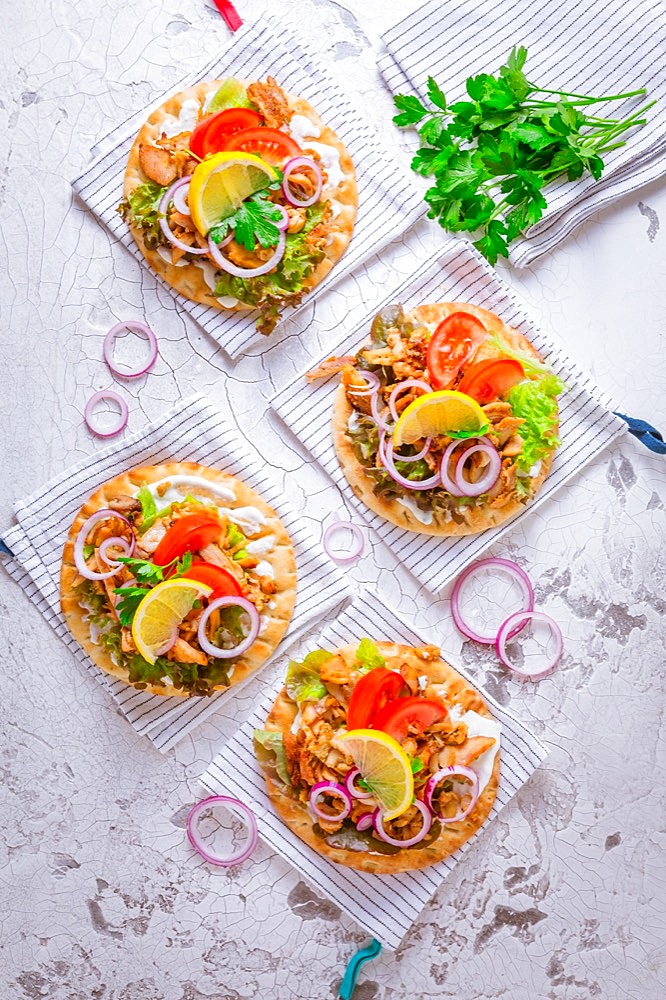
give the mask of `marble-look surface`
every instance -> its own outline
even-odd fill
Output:
[[[538,605],[559,619],[567,647],[560,669],[537,686],[508,680],[490,653],[460,642],[447,621],[447,601],[430,599],[379,545],[350,573],[355,581],[376,586],[408,619],[431,634],[553,748],[550,757],[438,892],[395,954],[385,953],[362,972],[355,1000],[424,1000],[431,997],[573,1000],[656,1000],[666,995],[666,911],[664,877],[664,680],[666,583],[665,462],[627,437],[576,476],[567,493],[516,525],[495,552],[519,558],[535,580]],[[165,757],[136,734],[93,678],[83,672],[22,593],[2,574],[3,726],[0,850],[0,997],[4,1000],[228,1000],[334,997],[348,957],[366,940],[363,932],[262,845],[248,863],[225,873],[200,864],[184,841],[184,817],[199,793],[196,778],[251,706],[260,681]],[[160,334],[161,358],[150,377],[126,388],[133,430],[197,387],[228,408],[265,456],[272,455],[285,489],[318,535],[320,520],[343,508],[343,499],[318,470],[283,445],[281,428],[265,413],[269,397],[329,341],[333,331],[317,326],[317,308],[272,340],[255,345],[235,366],[72,199],[68,182],[90,160],[90,146],[132,111],[211,56],[228,34],[211,2],[161,0],[151,5],[38,0],[4,7],[1,196],[5,221],[0,239],[3,282],[0,387],[3,414],[0,530],[11,523],[11,504],[64,465],[96,450],[80,415],[91,391],[113,384],[100,358],[102,336],[117,317],[148,315]],[[665,186],[659,182],[606,210],[529,272],[503,271],[541,323],[559,337],[623,409],[666,429]],[[377,33],[418,4],[389,0],[373,11],[358,0],[277,0],[271,7],[305,32],[363,109],[372,109],[385,142],[396,150],[403,142],[390,124],[390,102],[375,71]],[[339,287],[338,320],[342,323],[393,281],[387,255]],[[395,263],[401,274],[438,242],[439,232],[424,224],[397,245]],[[261,9],[250,0],[240,5],[247,18]]]

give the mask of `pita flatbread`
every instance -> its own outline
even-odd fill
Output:
[[[315,830],[315,821],[295,790],[280,779],[275,770],[260,757],[269,796],[276,811],[289,828],[315,851],[338,864],[376,874],[388,874],[419,869],[432,865],[454,852],[482,826],[491,811],[499,785],[500,751],[496,749],[490,776],[469,816],[459,823],[439,824],[439,834],[430,842],[407,849],[392,848],[366,836],[375,849],[347,848],[332,842],[342,839],[334,835],[327,839]],[[459,674],[438,655],[439,651],[434,647],[415,648],[387,642],[375,642],[389,669],[398,670],[403,663],[415,667],[420,676],[427,676],[429,684],[438,686],[438,693],[451,708],[458,705],[462,714],[472,711],[483,717],[493,719],[481,695]],[[290,733],[299,708],[283,688],[277,697],[266,721],[265,729],[285,736]],[[353,664],[358,642],[335,650],[349,665]],[[357,840],[351,821],[346,820],[343,829],[348,826],[350,835]],[[464,742],[459,749],[464,754]]]
[[[313,133],[319,132],[314,142],[333,148],[337,152],[342,179],[334,185],[330,184],[322,191],[322,199],[330,202],[333,214],[325,255],[304,282],[306,292],[318,285],[342,256],[351,239],[358,206],[358,195],[354,166],[345,145],[321,118],[315,108],[303,98],[285,93],[291,113],[307,117],[313,124]],[[157,142],[165,128],[173,126],[174,120],[179,117],[185,103],[194,101],[202,107],[207,96],[218,89],[222,81],[215,80],[198,83],[172,96],[152,113],[140,130],[130,152],[124,180],[124,199],[148,179],[140,164],[140,146]],[[250,311],[254,307],[239,301],[235,304],[223,303],[212,294],[203,269],[193,262],[180,267],[169,263],[155,250],[147,248],[142,230],[130,224],[130,229],[138,247],[150,265],[170,286],[190,300],[218,309]],[[210,266],[206,268],[210,277],[218,267],[204,257]],[[305,154],[308,150],[308,140],[304,139],[300,144]]]
[[[333,441],[341,468],[356,495],[373,511],[398,526],[421,534],[450,537],[475,534],[500,525],[525,508],[525,501],[514,496],[500,506],[477,504],[470,505],[456,512],[456,517],[445,521],[435,513],[431,523],[425,523],[407,506],[396,499],[386,499],[374,493],[375,481],[368,475],[355,453],[352,440],[348,433],[348,421],[354,410],[347,398],[344,386],[340,385],[335,397],[332,424]],[[516,330],[508,326],[496,315],[475,305],[459,302],[422,305],[406,312],[406,319],[418,325],[426,325],[432,332],[443,319],[453,312],[462,311],[473,314],[484,323],[488,331],[497,332],[512,348],[528,355],[538,362],[543,360],[531,343]],[[531,499],[535,496],[545,479],[552,464],[553,450],[547,457],[541,460],[538,472],[531,479]],[[472,358],[475,362],[503,356],[499,350],[490,344],[483,343]]]
[[[136,495],[140,486],[169,481],[174,476],[197,477],[198,483],[177,486],[183,495],[189,492],[229,509],[253,507],[263,522],[248,538],[255,542],[265,541],[257,546],[261,551],[260,559],[271,565],[274,576],[275,592],[261,614],[262,628],[257,640],[243,656],[228,663],[233,666],[229,683],[212,684],[206,694],[238,684],[255,671],[269,658],[278,645],[287,629],[293,611],[296,595],[296,567],[293,546],[288,534],[276,512],[252,489],[241,481],[219,470],[187,462],[172,462],[159,465],[139,467],[117,476],[97,489],[76,516],[64,547],[60,580],[61,608],[70,629],[77,640],[93,661],[105,672],[127,683],[131,683],[128,671],[101,643],[93,641],[87,608],[80,603],[81,597],[74,588],[83,580],[77,570],[74,559],[74,542],[79,531],[86,519],[118,497]],[[187,696],[193,692],[185,688],[179,689],[164,682],[133,684],[153,694]],[[207,490],[206,483],[233,490],[235,500],[222,499],[211,489]]]

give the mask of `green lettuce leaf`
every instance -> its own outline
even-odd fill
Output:
[[[166,242],[159,225],[160,218],[159,205],[166,189],[149,179],[143,184],[139,185],[120,205],[118,210],[124,219],[128,222],[144,231],[144,239],[148,248],[153,248],[158,244]]]
[[[315,650],[306,655],[302,662],[291,660],[287,670],[285,684],[288,695],[294,702],[315,701],[327,695],[327,690],[320,678],[320,666],[333,657],[332,653],[322,650]]]
[[[551,373],[547,365],[534,359],[534,357],[513,347],[503,339],[499,332],[495,331],[490,331],[486,344],[493,346],[498,350],[508,357],[515,359],[521,363],[527,376],[540,376]]]
[[[565,388],[564,384],[555,374],[549,374],[538,380],[519,383],[510,390],[507,398],[516,417],[522,418],[525,422],[519,429],[519,433],[524,442],[522,451],[516,462],[518,470],[526,473],[538,461],[544,458],[561,443],[557,434],[558,410],[556,398]]]
[[[356,661],[359,665],[362,673],[366,673],[376,668],[385,666],[386,662],[373,641],[367,638],[363,638],[360,642],[356,654]]]
[[[142,534],[149,529],[156,520],[158,513],[156,503],[152,494],[146,485],[142,485],[137,494],[137,498],[141,504],[142,516],[142,520],[140,531]]]
[[[260,762],[272,765],[283,782],[287,785],[291,784],[287,766],[286,754],[281,733],[264,730],[255,729],[253,735],[255,746],[255,751]]]

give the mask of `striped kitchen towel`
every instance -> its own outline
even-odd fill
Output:
[[[124,471],[141,465],[185,460],[215,467],[241,479],[255,490],[278,512],[294,544],[298,571],[297,599],[288,635],[294,636],[310,622],[352,596],[344,577],[306,530],[302,517],[294,512],[264,461],[260,459],[234,425],[201,394],[180,403],[139,432],[90,456],[58,475],[27,499],[13,505],[18,522],[3,538],[14,557],[2,559],[2,564],[29,596],[76,657],[108,689],[137,732],[146,736],[162,751],[168,750],[218,708],[222,700],[233,699],[242,684],[209,698],[160,697],[140,691],[100,671],[71,635],[59,607],[59,575],[63,544],[76,513],[98,486]]]
[[[581,94],[600,95],[630,92],[645,86],[648,95],[610,105],[609,115],[624,118],[653,98],[658,103],[647,112],[648,124],[621,137],[628,139],[625,147],[603,154],[606,166],[600,182],[587,175],[573,183],[560,179],[547,189],[548,206],[543,218],[513,245],[509,259],[518,266],[526,266],[551,249],[596,212],[615,199],[638,189],[666,173],[666,18],[661,0],[502,0],[465,0],[451,5],[431,0],[383,34],[386,49],[378,63],[391,93],[415,93],[426,99],[428,75],[435,77],[451,103],[466,98],[465,80],[481,72],[496,73],[515,45],[528,48],[526,75],[541,86]]]
[[[353,354],[367,339],[373,316],[389,303],[400,302],[406,308],[429,302],[458,301],[471,302],[495,313],[530,340],[568,387],[559,399],[561,444],[543,487],[527,508],[527,514],[544,503],[607,445],[628,428],[611,410],[618,408],[594,386],[591,376],[584,373],[572,359],[532,322],[518,298],[468,242],[449,239],[440,258],[423,264],[415,273],[376,305],[363,321],[327,350],[324,358]],[[371,525],[393,553],[423,585],[435,593],[502,535],[522,512],[504,524],[477,535],[446,538],[417,534],[392,524],[370,510],[355,496],[340,468],[332,443],[331,422],[333,399],[339,383],[338,377],[308,383],[303,372],[273,398],[271,405],[305,447],[314,456],[356,510]]]
[[[547,756],[547,749],[529,729],[485,692],[480,691],[492,714],[501,724],[500,747],[501,770],[498,793],[491,813],[483,828],[455,853],[434,865],[419,871],[390,875],[373,875],[335,864],[312,850],[291,831],[276,814],[267,795],[264,778],[253,753],[252,735],[254,728],[263,728],[270,708],[282,684],[282,680],[267,693],[250,717],[224,747],[199,780],[210,794],[229,794],[247,803],[256,811],[260,837],[312,883],[317,893],[325,895],[388,948],[395,949],[430,898],[483,834],[489,823],[512,798]],[[418,635],[372,593],[362,592],[323,632],[313,632],[283,655],[285,668],[290,657],[301,660],[307,652],[317,648],[333,648],[364,637],[413,645],[437,641],[437,636]],[[472,684],[478,687],[470,676],[456,666],[457,670]]]
[[[173,93],[202,80],[237,76],[243,79],[258,79],[270,74],[288,91],[308,100],[347,146],[357,173],[359,210],[351,243],[344,256],[317,288],[305,298],[303,308],[316,296],[394,239],[425,213],[425,207],[407,171],[401,168],[390,154],[379,147],[374,131],[351,107],[339,87],[321,68],[322,58],[314,56],[307,46],[273,18],[264,18],[257,24],[243,26],[231,39],[227,48],[195,74],[189,74],[174,84]],[[123,193],[123,179],[129,151],[140,127],[152,110],[167,98],[165,93],[149,108],[143,108],[99,143],[97,159],[72,182],[75,191],[117,240],[123,244],[144,266],[148,267],[117,210]],[[255,329],[256,313],[245,310],[235,312],[220,310],[193,302],[172,290],[177,300],[231,358],[235,358],[258,336]]]

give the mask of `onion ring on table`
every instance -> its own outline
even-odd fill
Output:
[[[255,816],[251,809],[241,801],[231,797],[218,795],[209,797],[196,803],[190,810],[187,817],[187,837],[192,847],[208,862],[216,866],[227,867],[242,863],[252,854],[256,847],[258,840],[258,830]],[[202,813],[208,808],[213,808],[218,805],[223,805],[246,826],[248,834],[247,842],[235,854],[225,857],[213,854],[208,850],[200,836],[198,828]]]
[[[506,637],[507,641],[517,635],[527,620],[526,616],[532,613],[534,609],[534,593],[532,585],[525,571],[513,561],[501,558],[488,558],[479,561],[466,568],[456,579],[450,598],[451,614],[457,628],[466,637],[482,644],[496,644],[498,633],[488,635],[475,632],[469,624],[465,621],[461,607],[461,593],[464,585],[472,576],[485,569],[495,568],[508,573],[518,582],[522,592],[523,607],[518,609],[517,614],[525,613],[524,618],[514,622],[510,632]]]
[[[155,333],[147,324],[139,321],[129,320],[119,322],[112,327],[105,336],[103,344],[103,356],[106,363],[113,374],[121,378],[135,378],[143,375],[152,367],[158,357],[158,345]],[[126,331],[145,334],[148,339],[150,352],[148,360],[141,370],[127,372],[120,369],[115,365],[113,354],[115,340],[121,333]]]
[[[102,390],[93,394],[86,403],[84,409],[84,420],[89,430],[98,437],[105,438],[111,437],[123,431],[128,422],[129,413],[128,404],[118,393],[113,390]],[[94,407],[102,400],[109,400],[117,404],[119,408],[119,421],[117,425],[110,430],[103,430],[97,427],[92,421]]]
[[[519,611],[510,616],[501,624],[495,643],[496,651],[503,665],[516,675],[526,680],[539,680],[551,672],[558,664],[563,652],[563,637],[559,625],[548,615],[542,612],[531,610],[529,612]],[[555,650],[553,658],[547,666],[535,672],[529,672],[521,669],[513,664],[506,655],[506,643],[514,636],[523,629],[528,620],[540,621],[548,625],[555,640]]]
[[[327,556],[340,565],[346,565],[355,561],[363,555],[365,548],[365,540],[361,527],[350,521],[337,520],[327,526],[322,537],[322,546]],[[331,537],[337,532],[349,529],[354,537],[355,543],[351,549],[346,553],[337,554],[332,551],[330,545]]]

